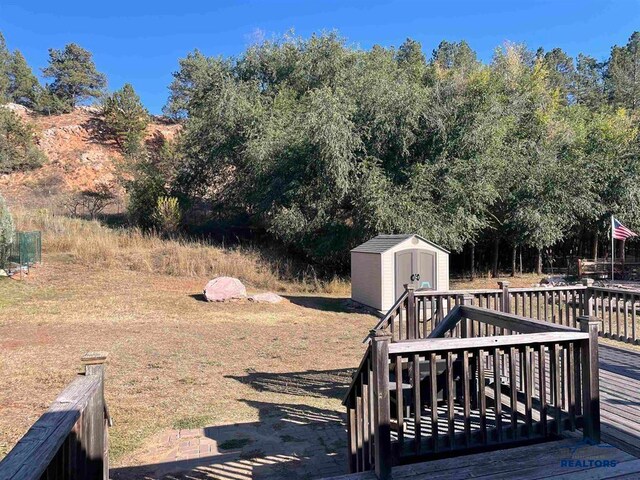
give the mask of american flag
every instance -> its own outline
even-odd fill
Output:
[[[626,240],[627,238],[637,236],[637,234],[629,229],[623,225],[616,219],[612,217],[612,234],[614,239],[622,240]]]

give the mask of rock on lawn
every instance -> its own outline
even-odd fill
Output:
[[[230,277],[218,277],[209,281],[205,287],[203,293],[207,301],[214,302],[212,301],[221,302],[237,299],[245,298],[247,295],[246,289],[242,282],[236,278]]]

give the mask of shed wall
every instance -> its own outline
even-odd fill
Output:
[[[382,290],[381,286],[383,275],[381,268],[381,254],[371,253],[351,252],[351,297],[353,300],[380,310],[384,309],[382,302]]]

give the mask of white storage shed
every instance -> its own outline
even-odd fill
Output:
[[[417,288],[426,288],[442,291],[449,289],[449,251],[415,234],[399,234],[395,235],[379,235],[351,250],[351,278],[352,300],[384,312],[391,308],[399,296],[403,293],[405,284],[412,284]]]

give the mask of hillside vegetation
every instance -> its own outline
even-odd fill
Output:
[[[442,42],[428,56],[421,44],[408,38],[400,47],[355,48],[335,32],[302,38],[289,35],[251,45],[238,57],[208,57],[196,50],[179,61],[164,114],[174,120],[150,117],[131,84],[107,94],[105,76],[94,63],[91,53],[74,43],[50,51],[48,65],[41,70],[50,83],[41,86],[17,50],[11,54],[0,37],[0,100],[31,108],[22,118],[33,127],[34,143],[48,158],[40,169],[31,161],[0,180],[0,189],[11,205],[47,204],[52,193],[69,190],[80,195],[65,204],[72,215],[97,216],[96,198],[127,214],[131,224],[170,235],[187,231],[214,230],[223,236],[236,226],[287,249],[289,253],[327,272],[347,272],[349,249],[376,234],[416,232],[453,251],[452,263],[458,269],[491,271],[495,277],[500,268],[523,269],[540,272],[544,264],[561,268],[568,257],[602,255],[611,214],[636,231],[640,228],[639,118],[640,106],[640,32],[633,33],[625,45],[613,46],[606,60],[582,54],[573,59],[557,47],[548,51],[510,43],[498,47],[490,62],[482,62],[467,42]],[[100,108],[81,106],[98,99]],[[22,199],[17,192],[29,187]]]

